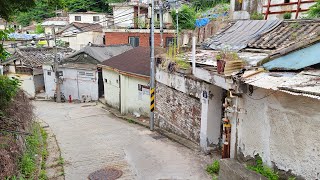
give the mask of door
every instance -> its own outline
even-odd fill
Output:
[[[102,68],[97,68],[98,74],[98,94],[99,98],[104,96],[104,84],[102,72]]]

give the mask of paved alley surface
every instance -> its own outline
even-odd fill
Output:
[[[39,101],[34,101],[37,116],[48,124],[55,134],[63,156],[65,160],[65,174],[66,180],[75,180],[88,179],[88,175],[93,172],[102,168],[111,167],[124,171],[120,179],[157,180],[205,180],[210,178],[205,171],[206,164],[205,157],[194,152],[186,148],[163,137],[158,134],[138,125],[133,124],[117,118],[94,103],[78,104],[72,104],[66,103],[58,104],[53,102]]]

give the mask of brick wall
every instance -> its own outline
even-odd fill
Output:
[[[123,32],[106,32],[105,35],[105,39],[106,45],[124,44],[128,44],[129,42],[129,37],[131,36],[140,37],[139,40],[139,45],[143,47],[149,47],[149,38],[150,34],[148,33],[141,33]],[[155,33],[155,46],[160,46],[161,38],[160,40],[160,35],[159,33]],[[175,35],[174,34],[164,33],[163,35],[164,45],[165,45],[167,36],[168,37],[175,37]]]
[[[192,97],[186,94],[169,87],[161,83],[157,82],[156,87],[156,102],[155,121],[158,126],[168,131],[191,140],[199,144],[200,138],[200,133],[201,111],[201,104],[199,98]]]

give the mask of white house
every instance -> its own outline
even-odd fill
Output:
[[[70,95],[72,99],[85,100],[96,100],[104,94],[103,90],[103,86],[102,73],[100,69],[97,69],[97,64],[112,57],[122,53],[133,48],[129,45],[106,46],[104,45],[89,44],[77,52],[76,52],[68,56],[63,60],[59,66],[59,70],[62,74],[60,82],[61,82],[61,91],[67,99]],[[45,86],[46,88],[46,96],[51,99],[54,95],[56,90],[56,82],[54,74],[51,64],[52,63],[48,63],[43,66]]]
[[[54,17],[46,19],[41,23],[41,26],[43,26],[45,31],[45,34],[52,34],[52,28],[56,29],[55,30],[55,32],[57,32],[69,24],[69,18],[67,17]]]
[[[104,83],[105,95],[105,99],[107,104],[115,108],[119,109],[122,114],[133,113],[138,113],[144,116],[149,116],[149,107],[150,102],[149,91],[150,57],[150,52],[149,48],[145,47],[138,47],[124,53],[114,57],[102,62],[102,67]]]
[[[89,43],[96,44],[104,44],[104,39],[103,41],[104,36],[102,31],[102,27],[100,24],[84,23],[73,22],[59,31],[57,34],[58,38],[57,39],[62,41],[63,42],[72,49],[77,50],[79,50],[84,47]]]
[[[138,1],[132,0],[131,2],[123,3],[112,3],[109,5],[113,7],[113,11],[114,27],[119,28],[148,28],[149,26],[149,17],[151,16],[150,12],[148,8],[149,6],[147,2],[145,1],[139,3]],[[163,22],[164,26],[172,25],[172,19],[171,15],[168,11],[164,10],[163,15]],[[156,7],[155,13],[154,15],[156,23],[157,25],[158,23],[159,25],[160,19],[159,7]],[[156,28],[160,26],[156,25]]]
[[[55,50],[54,48],[21,48],[16,50],[16,52],[4,62],[2,63],[4,72],[4,74],[10,77],[16,78],[20,80],[22,88],[30,98],[34,98],[37,93],[44,89],[44,80],[43,76],[42,65],[47,62],[53,62],[54,58]],[[63,57],[70,52],[70,49],[66,49],[58,48],[59,57]]]
[[[112,19],[109,14],[108,16],[106,13],[99,13],[91,11],[86,11],[88,12],[77,12],[69,13],[69,22],[71,23],[75,22],[80,23],[97,23],[104,27],[111,25],[110,23],[112,23]]]

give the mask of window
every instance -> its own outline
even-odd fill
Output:
[[[167,37],[166,40],[166,47],[170,47],[169,46],[174,44],[175,40],[175,38],[173,37]]]
[[[47,74],[49,76],[51,76],[51,71],[48,71]]]
[[[284,3],[290,3],[290,0],[284,0]]]
[[[139,37],[129,37],[129,44],[130,44],[134,47],[138,47],[139,45]]]
[[[156,20],[159,21],[160,21],[160,14],[156,14]]]
[[[75,21],[81,21],[81,16],[75,16]]]
[[[96,21],[100,21],[100,17],[98,16],[93,16],[93,21],[98,22]]]

